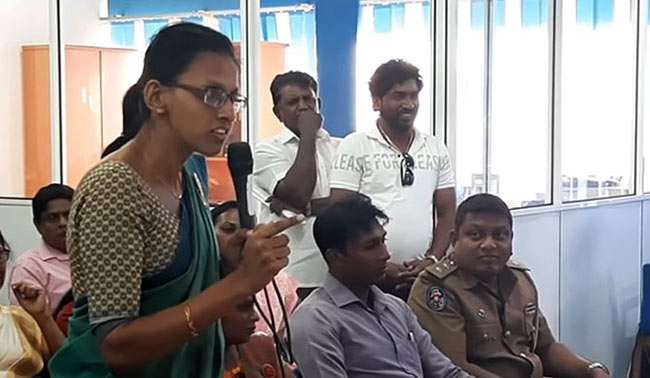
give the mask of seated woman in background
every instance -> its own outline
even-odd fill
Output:
[[[227,248],[228,243],[237,243],[242,241],[245,231],[240,231],[240,224],[236,201],[228,201],[214,207],[211,211],[219,246],[223,254],[223,259],[222,266],[226,263],[229,267],[225,269],[231,269],[238,264],[240,256],[236,256],[228,255],[228,251],[237,251],[237,248]],[[267,291],[269,295],[269,301],[268,303],[264,291],[256,293],[256,299],[265,317],[270,320],[270,314],[269,309],[272,309],[272,314],[276,324],[276,331],[280,337],[284,337],[285,327],[284,318],[282,308],[275,291],[272,282],[267,285]],[[287,317],[291,314],[298,304],[299,299],[297,293],[298,282],[292,277],[284,272],[280,272],[275,278],[279,290],[285,307]],[[256,330],[266,332],[270,335],[271,331],[264,319],[258,318],[256,325]]]
[[[0,377],[30,378],[38,375],[42,371],[49,356],[60,347],[65,337],[59,330],[50,314],[44,290],[25,283],[17,283],[12,288],[21,306],[0,306]],[[0,231],[0,288],[2,288],[5,278],[10,252],[10,248]]]
[[[279,362],[274,343],[272,338],[261,332],[255,332],[255,325],[259,318],[254,308],[254,300],[252,296],[238,306],[236,310],[222,319],[222,324],[227,348],[224,363],[224,378],[289,378],[293,376],[288,367],[284,366],[284,375],[280,370]]]

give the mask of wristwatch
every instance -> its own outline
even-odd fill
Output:
[[[587,367],[589,371],[591,371],[595,369],[600,369],[604,371],[605,373],[609,375],[610,373],[608,369],[605,365],[600,362],[592,362]]]

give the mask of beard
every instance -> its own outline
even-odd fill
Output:
[[[416,110],[397,112],[390,112],[380,111],[380,117],[382,118],[391,126],[398,129],[405,130],[412,128],[414,123],[415,118],[417,114],[417,108]]]

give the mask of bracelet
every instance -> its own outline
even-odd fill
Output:
[[[439,260],[435,255],[428,255],[424,258],[432,260],[435,263],[433,264],[437,264],[439,261]]]
[[[608,369],[605,365],[600,362],[593,362],[589,364],[587,368],[590,372],[594,370],[595,369],[599,369],[603,371],[607,374],[609,375],[610,373]]]
[[[198,337],[199,333],[195,327],[192,320],[190,308],[187,304],[184,307],[184,312],[187,324],[188,327],[190,332],[193,337]]]

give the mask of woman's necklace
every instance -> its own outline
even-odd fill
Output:
[[[387,143],[401,154],[408,153],[414,140],[415,134],[415,132],[412,128],[410,134],[409,141],[407,145],[406,150],[402,152],[397,146],[388,136],[382,128],[379,123],[378,121],[377,123],[377,127],[380,133],[384,139]]]
[[[164,181],[157,176],[155,175],[153,176],[163,187],[166,191],[172,195],[175,199],[180,200],[182,199],[183,192],[182,187],[182,180],[179,172],[179,174],[178,179],[176,184],[177,192],[174,191],[168,187]]]

